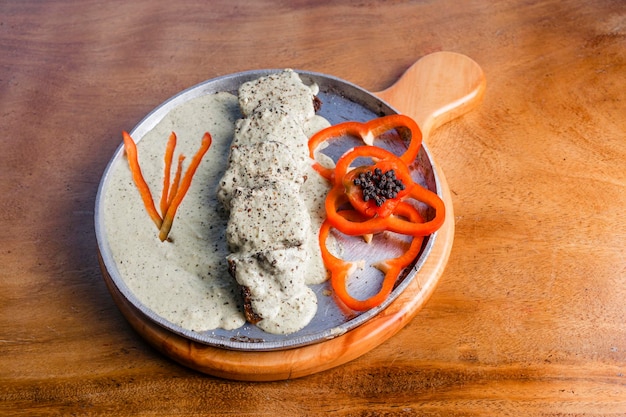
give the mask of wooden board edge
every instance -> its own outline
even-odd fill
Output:
[[[454,216],[450,192],[443,173],[433,164],[439,178],[443,200],[446,207],[446,220],[439,230],[430,254],[408,287],[386,309],[362,325],[340,336],[315,344],[280,351],[252,352],[229,350],[198,343],[171,332],[152,321],[131,304],[120,292],[108,273],[99,252],[98,257],[105,282],[116,304],[133,329],[162,354],[185,366],[206,374],[226,379],[246,381],[275,381],[302,377],[333,368],[358,358],[384,342],[394,335],[413,319],[433,293],[447,263],[454,239]]]

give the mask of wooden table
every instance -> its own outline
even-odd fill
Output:
[[[0,414],[5,415],[327,415],[623,415],[626,411],[626,162],[626,4],[619,1],[522,1],[348,2],[192,1],[4,1],[0,5],[0,117],[3,143],[0,160]],[[454,203],[455,240],[448,264],[429,302],[403,330],[380,346],[346,365],[302,378],[267,383],[239,382],[207,376],[179,365],[150,347],[126,322],[107,291],[98,266],[93,218],[95,196],[102,172],[121,140],[120,131],[131,128],[151,109],[179,91],[213,77],[249,69],[289,67],[332,74],[377,92],[392,84],[415,60],[434,51],[454,51],[472,57],[484,70],[488,85],[481,106],[433,132],[428,146],[445,173]]]

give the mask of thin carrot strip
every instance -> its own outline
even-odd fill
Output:
[[[207,131],[203,136],[200,148],[194,156],[190,164],[181,181],[181,183],[164,217],[160,230],[159,237],[161,241],[165,241],[169,235],[176,212],[185,195],[190,187],[194,175],[203,157],[210,147],[213,140]]]
[[[182,164],[185,158],[185,155],[179,155],[177,168],[174,179],[172,182],[167,203],[167,207],[169,208],[175,196],[180,185],[181,178],[182,174]]]
[[[158,213],[155,206],[149,187],[144,178],[141,171],[138,160],[136,144],[129,134],[125,130],[122,133],[126,154],[133,179],[139,191],[145,207],[150,217],[160,230],[163,222],[161,217]]]
[[[170,174],[174,151],[176,146],[176,142],[177,140],[176,135],[173,131],[169,138],[166,148],[164,159],[165,167],[164,169],[163,186],[160,203],[160,207],[161,215],[164,216],[167,211],[169,198],[168,199],[168,195],[170,188]]]

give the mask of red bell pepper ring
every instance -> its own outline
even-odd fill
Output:
[[[406,137],[407,130],[410,136],[408,148],[400,157],[407,165],[414,161],[418,154],[421,146],[422,138],[422,134],[416,122],[411,118],[407,116],[398,114],[377,118],[365,123],[355,122],[346,122],[331,126],[318,132],[312,136],[308,143],[310,152],[310,158],[315,159],[314,152],[321,144],[330,140],[336,139],[347,136],[359,137],[366,144],[372,146],[375,138],[391,130],[397,130],[402,136]],[[333,175],[334,170],[331,168],[327,168],[316,162],[313,166],[324,178],[330,180]]]
[[[431,234],[440,227],[445,219],[445,207],[443,201],[433,192],[424,188],[412,180],[408,167],[401,159],[385,149],[371,146],[360,146],[352,149],[339,159],[334,171],[334,184],[325,201],[325,206],[327,218],[333,226],[343,233],[355,236],[389,231],[412,236],[423,236]],[[354,171],[359,172],[363,167],[349,171],[350,165],[356,158],[366,156],[381,160],[372,166],[382,166],[387,167],[396,171],[396,177],[403,179],[405,188],[394,199],[387,199],[379,208],[374,201],[363,201],[362,194],[350,182],[355,175]],[[435,217],[427,222],[414,222],[391,215],[400,201],[407,198],[411,198],[424,202],[435,209]],[[354,222],[340,215],[338,211],[344,204],[349,202],[354,209],[365,215],[368,219],[361,222]],[[371,165],[364,169],[373,169]]]
[[[354,298],[348,291],[347,284],[349,277],[356,268],[356,264],[352,262],[347,262],[331,254],[326,244],[332,225],[331,221],[327,220],[321,226],[319,237],[319,242],[321,250],[322,258],[331,275],[330,280],[333,291],[342,303],[349,308],[356,311],[365,311],[382,304],[392,291],[398,276],[417,256],[422,248],[423,236],[418,236],[413,238],[408,249],[399,257],[385,260],[375,265],[378,269],[385,273],[380,290],[372,297],[362,300]],[[396,214],[407,218],[411,222],[418,223],[423,220],[416,209],[408,203],[402,202],[397,207]],[[363,217],[359,212],[352,210],[343,210],[340,215],[355,222],[361,221]]]
[[[319,242],[324,262],[331,275],[331,285],[336,295],[345,305],[354,310],[363,311],[381,304],[389,295],[398,276],[419,254],[424,236],[434,233],[445,221],[445,207],[443,201],[434,193],[413,181],[408,167],[416,158],[421,146],[422,136],[418,126],[411,118],[399,114],[378,118],[366,123],[348,122],[332,126],[317,133],[309,141],[310,156],[314,159],[315,150],[324,142],[347,136],[358,136],[369,146],[358,146],[345,153],[337,162],[334,168],[327,168],[315,162],[314,167],[321,175],[332,183],[332,187],[326,198],[325,205],[327,217],[320,230]],[[346,286],[348,277],[354,268],[354,263],[344,261],[332,255],[325,245],[331,228],[352,236],[369,235],[387,231],[413,236],[409,249],[400,257],[387,260],[376,265],[385,275],[380,291],[374,296],[366,300],[357,300],[348,293]],[[372,146],[374,138],[393,129],[402,134],[407,129],[411,135],[407,150],[398,156],[380,147]],[[414,205],[407,203],[405,199],[413,199],[426,203],[435,210],[435,218],[425,222]],[[380,182],[381,175],[390,172],[396,187],[391,190]],[[358,158],[368,158],[372,164],[352,168],[352,163]],[[367,186],[363,186],[362,179],[366,179]]]
[[[398,163],[397,158],[394,154],[389,154],[387,159],[379,161],[372,165],[362,166],[349,171],[342,175],[338,173],[337,177],[342,179],[341,184],[335,184],[338,188],[342,185],[351,204],[355,209],[369,217],[388,217],[394,210],[400,200],[410,193],[412,181],[411,175],[406,164]],[[376,172],[378,172],[377,178],[389,183],[389,187],[396,187],[392,198],[388,196],[377,199],[364,193],[364,184],[357,184],[357,182],[366,182],[368,178],[376,177]],[[357,147],[352,150],[341,159],[349,162],[362,155],[372,156],[370,147]],[[387,152],[380,148],[374,148],[380,151]],[[374,181],[370,181],[373,187]]]

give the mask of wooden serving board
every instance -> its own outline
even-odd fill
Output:
[[[433,168],[438,176],[442,199],[446,206],[446,220],[438,232],[430,254],[408,287],[385,309],[364,324],[340,336],[315,344],[285,350],[271,351],[245,351],[227,350],[198,343],[168,331],[146,317],[121,294],[106,270],[101,257],[100,262],[106,284],[120,310],[135,330],[163,354],[188,367],[210,375],[234,380],[261,381],[281,380],[301,377],[332,368],[357,358],[382,343],[402,329],[417,313],[433,292],[446,265],[452,246],[454,235],[454,216],[450,192],[443,173],[433,160]],[[463,55],[449,52],[438,52],[424,57],[411,66],[396,83],[387,89],[375,94],[401,112],[414,118],[421,127],[425,143],[433,129],[475,107],[480,101],[485,88],[485,80],[482,70],[474,61]]]

